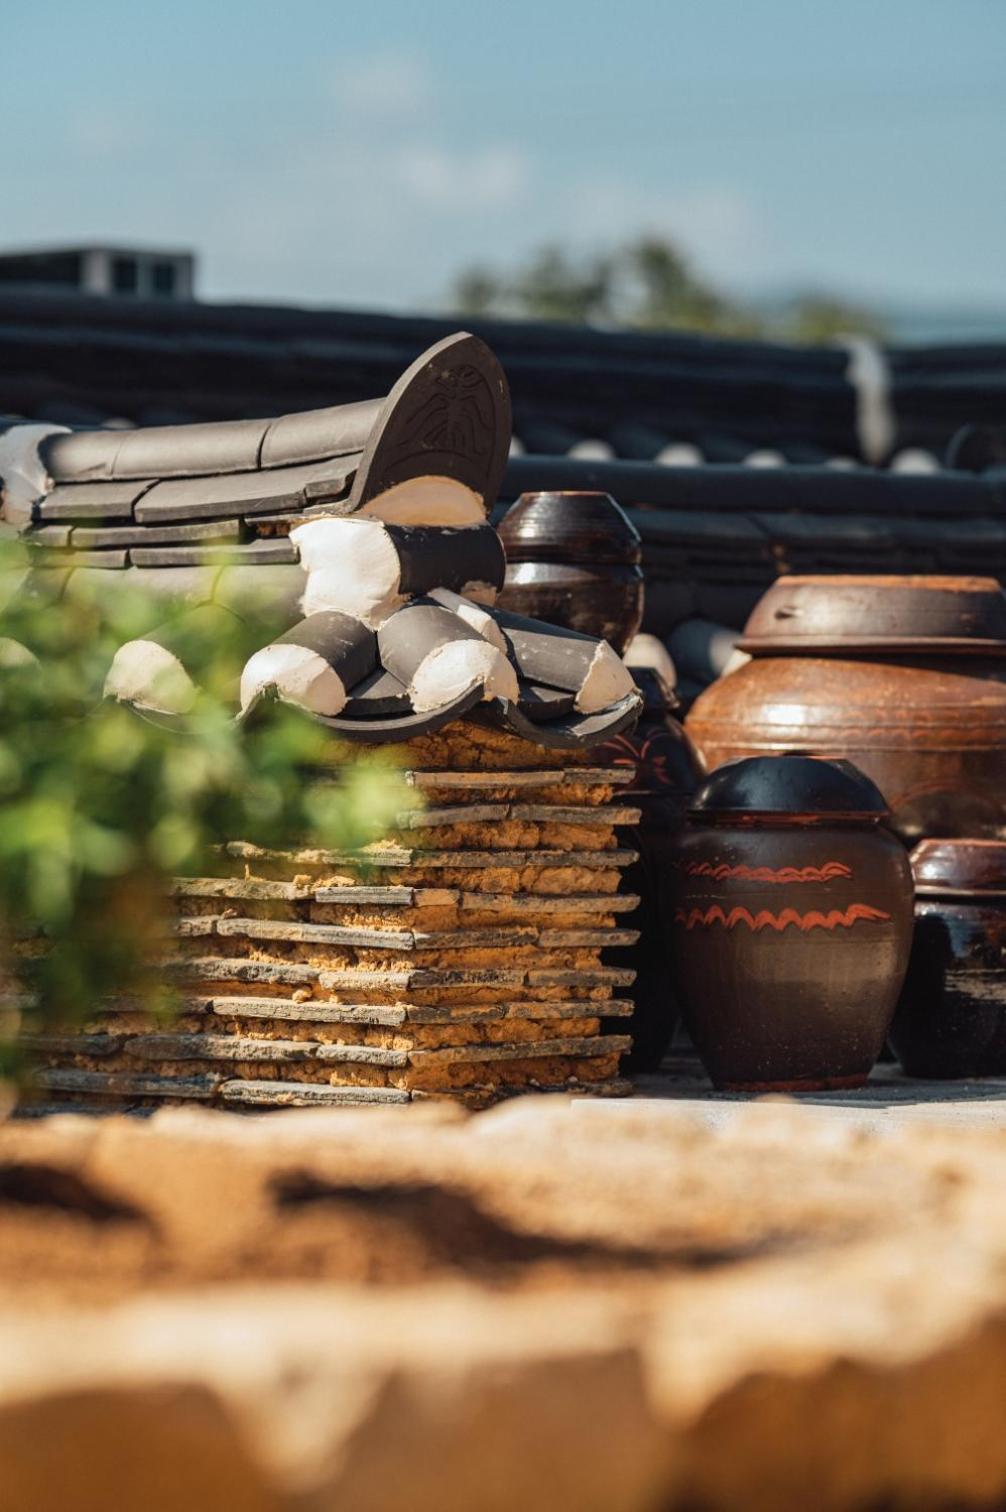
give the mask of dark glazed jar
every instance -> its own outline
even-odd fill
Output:
[[[715,683],[695,701],[687,725],[710,770],[737,757],[799,749],[850,759],[878,785],[892,811],[894,829],[910,844],[927,835],[1006,837],[1006,597],[996,580],[979,578],[821,576],[780,578],[755,607],[739,645],[753,660]]]
[[[1006,843],[962,839],[926,840],[914,849],[911,859],[916,882],[915,931],[908,972],[891,1031],[892,1043],[907,1073],[924,1079],[1006,1075]]]
[[[702,779],[704,770],[688,736],[674,714],[678,699],[659,672],[650,668],[633,668],[633,676],[644,696],[644,710],[634,730],[618,735],[597,749],[599,763],[633,768],[633,783],[618,790],[618,799],[641,811],[638,824],[619,830],[619,843],[638,852],[638,859],[622,871],[619,891],[640,897],[638,907],[624,922],[640,932],[635,945],[612,952],[610,964],[633,968],[637,975],[629,992],[635,1009],[627,1027],[624,1020],[609,1020],[608,1032],[630,1033],[634,1044],[624,1067],[629,1073],[657,1069],[669,1045],[680,1013],[673,991],[668,882],[688,806]]]
[[[504,589],[498,600],[500,607],[607,640],[621,655],[642,623],[644,588],[640,536],[626,514],[607,493],[560,491],[522,494],[498,526],[508,562]]]
[[[676,854],[673,885],[673,971],[688,1028],[715,1086],[745,1092],[798,1091],[858,1086],[865,1080],[881,1052],[906,970],[912,934],[912,875],[906,852],[884,825],[889,813],[876,787],[850,764],[793,754],[740,760],[719,768],[698,792]]]

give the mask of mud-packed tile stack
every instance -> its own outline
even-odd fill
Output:
[[[615,831],[639,817],[616,798],[621,772],[590,765],[592,748],[634,723],[642,702],[630,674],[608,643],[495,608],[506,566],[502,543],[486,517],[496,498],[511,432],[506,378],[485,344],[463,335],[438,344],[409,368],[383,402],[267,421],[131,432],[125,439],[87,433],[25,436],[7,487],[45,572],[95,573],[106,591],[137,582],[165,596],[164,619],[118,649],[105,682],[106,695],[162,720],[183,722],[197,691],[188,648],[236,614],[262,629],[241,676],[235,718],[247,720],[274,698],[299,708],[339,738],[363,746],[392,744],[424,801],[363,854],[346,856],[309,849],[262,853],[236,835],[221,851],[216,875],[178,882],[176,931],[165,961],[181,1007],[173,1021],[155,1023],[132,1002],[103,1003],[82,1034],[34,1039],[45,1095],[105,1107],[194,1098],[230,1108],[451,1097],[476,1106],[524,1089],[626,1090],[617,1073],[629,1039],[601,1028],[629,1016],[632,973],[607,952],[637,939],[624,917],[636,900],[618,892],[620,870],[636,857],[619,846]],[[264,523],[279,533],[279,555],[253,534]],[[206,540],[230,521],[238,535],[207,549]]]
[[[630,853],[618,848],[613,828],[636,817],[617,797],[624,771],[593,766],[475,723],[462,722],[404,748],[411,783],[422,792],[425,806],[402,816],[401,829],[360,858],[313,850],[266,852],[234,842],[221,857],[217,875],[178,881],[177,932],[170,963],[182,1013],[168,1025],[158,1024],[126,1002],[114,1003],[87,1024],[82,1035],[37,1041],[45,1097],[115,1106],[183,1099],[234,1108],[336,1103],[394,1103],[448,1097],[476,1107],[525,1089],[613,1094],[629,1090],[617,1071],[629,1038],[602,1031],[601,1019],[625,1019],[632,1007],[623,994],[634,973],[608,962],[608,948],[636,940],[629,925],[636,900],[615,890]]]

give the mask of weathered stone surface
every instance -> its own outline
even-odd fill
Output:
[[[755,1102],[715,1129],[667,1105],[523,1098],[471,1119],[447,1106],[334,1108],[254,1118],[178,1108],[144,1121],[66,1117],[0,1127],[0,1500],[21,1512],[139,1506],[301,1512],[348,1506],[382,1512],[579,1508],[635,1512],[859,1512],[1000,1507],[1006,1495],[1006,1208],[1006,1147],[1000,1135],[920,1126],[874,1135],[828,1112]],[[399,1101],[394,1089],[312,1089],[318,1098]],[[236,1100],[268,1094],[268,1082],[224,1083]]]
[[[175,895],[188,898],[217,898],[291,901],[301,899],[309,899],[313,896],[312,887],[278,880],[229,877],[213,878],[180,878],[175,881]]]
[[[598,787],[604,790],[627,785],[633,780],[632,771],[622,768],[591,768],[578,766],[568,772],[554,769],[492,770],[465,771],[460,769],[429,771],[412,769],[404,771],[405,781],[422,791],[528,789],[559,786]]]
[[[466,1062],[482,1062],[527,1059],[530,1047],[526,1042],[511,1044],[494,1044],[483,1042],[432,1050],[418,1049],[411,1052],[408,1057],[411,1064],[423,1067],[444,1067]],[[626,1036],[591,1036],[582,1038],[557,1038],[539,1042],[534,1045],[535,1053],[543,1056],[578,1058],[625,1053],[630,1048],[631,1040]]]
[[[375,904],[391,907],[408,907],[423,901],[415,889],[404,887],[377,887],[355,886],[349,884],[339,887],[323,887],[314,889],[313,896],[316,901],[343,905]]]
[[[330,1024],[397,1026],[405,1023],[410,1011],[406,1007],[398,1005],[356,1005],[327,1002],[310,996],[303,1001],[275,997],[261,998],[227,996],[210,999],[209,1010],[216,1016],[239,1019],[275,1019]]]
[[[211,1099],[220,1079],[212,1075],[164,1077],[152,1076],[129,1072],[100,1072],[70,1067],[37,1069],[33,1075],[33,1082],[46,1090],[76,1093],[93,1093],[104,1096],[131,1098],[164,1097],[203,1100]]]
[[[223,1102],[232,1104],[263,1105],[270,1107],[317,1105],[333,1106],[363,1104],[398,1104],[410,1101],[408,1092],[383,1086],[340,1086],[303,1083],[296,1085],[262,1080],[252,1081],[232,1080],[221,1084],[220,1093]]]
[[[216,933],[222,936],[242,936],[256,940],[273,940],[312,944],[334,944],[350,946],[383,946],[390,949],[411,950],[415,943],[412,931],[367,929],[312,923],[293,923],[275,920],[220,917],[216,924]]]

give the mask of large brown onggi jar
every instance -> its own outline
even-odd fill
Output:
[[[909,843],[925,836],[969,835],[993,838],[1006,835],[1006,599],[997,581],[980,577],[781,577],[753,611],[738,647],[753,659],[707,689],[692,708],[686,724],[709,769],[742,756],[801,749],[851,760],[876,782],[892,810],[894,828]]]
[[[642,623],[644,587],[639,533],[616,501],[604,492],[551,491],[523,494],[501,520],[498,531],[507,555],[506,583],[498,601],[500,607],[607,640],[621,655]]]
[[[888,813],[878,789],[850,765],[797,755],[746,759],[725,765],[707,779],[693,802],[688,827],[679,840],[673,875],[672,950],[674,977],[688,1030],[715,1086],[747,1091],[794,1091],[857,1086],[866,1079],[882,1049],[907,965],[912,934],[912,874],[905,849],[883,825]]]

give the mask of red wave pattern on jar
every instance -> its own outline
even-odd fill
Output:
[[[729,865],[725,863],[714,865],[708,861],[683,863],[683,869],[686,875],[718,881],[729,879],[747,880],[772,884],[825,882],[841,878],[852,878],[852,869],[845,864],[837,861],[829,861],[820,866],[809,865],[801,868],[789,867],[776,868],[764,867],[750,867],[743,864]]]
[[[706,909],[676,910],[675,922],[688,930],[720,924],[730,931],[741,923],[756,933],[768,928],[780,933],[792,925],[805,933],[820,927],[833,932],[836,928],[850,928],[858,922],[889,922],[891,915],[864,903],[853,903],[843,910],[835,909],[825,913],[814,911],[803,914],[792,908],[784,909],[779,915],[765,909],[753,914],[744,906],[735,906],[727,912],[717,904]]]

